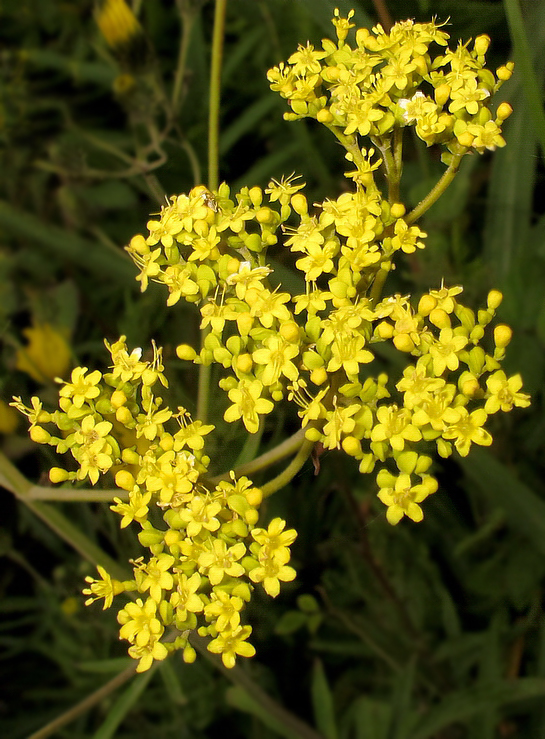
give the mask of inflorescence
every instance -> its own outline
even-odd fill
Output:
[[[377,470],[378,498],[387,506],[386,519],[395,525],[405,516],[420,522],[424,498],[438,490],[430,453],[467,455],[472,444],[489,445],[493,439],[484,426],[490,414],[530,404],[519,375],[507,378],[500,365],[512,335],[507,325],[489,327],[503,296],[495,289],[489,293],[486,307],[476,313],[458,301],[463,288],[441,286],[423,295],[414,306],[409,295],[381,296],[384,282],[398,252],[410,254],[424,247],[427,234],[414,224],[427,203],[408,213],[399,199],[403,130],[410,126],[427,145],[440,144],[448,171],[454,174],[463,155],[504,145],[500,126],[512,109],[503,102],[492,115],[489,106],[493,94],[511,74],[512,63],[492,73],[484,67],[489,40],[485,35],[432,58],[429,46],[447,47],[448,35],[435,23],[398,22],[388,34],[380,27],[356,30],[354,49],[345,41],[352,24],[335,13],[336,42],[324,40],[320,51],[307,44],[268,74],[271,87],[288,100],[290,120],[310,116],[327,126],[345,147],[353,189],[310,208],[297,177],[270,182],[268,188],[245,187],[233,197],[226,183],[213,192],[201,185],[171,199],[148,225],[148,236],[135,235],[126,249],[140,269],[138,279],[144,292],[150,279],[167,286],[169,307],[183,299],[199,307],[205,338],[200,352],[185,344],[177,347],[178,358],[206,365],[218,363],[225,371],[220,383],[230,402],[223,418],[229,423],[241,420],[249,433],[257,433],[262,421],[283,400],[295,402],[308,441],[343,451],[357,461],[362,474]],[[94,485],[102,474],[114,472],[117,486],[128,494],[127,503],[118,498],[111,508],[122,517],[120,525],[139,524],[139,540],[152,556],[133,561],[134,579],[120,583],[99,567],[100,580],[89,579],[87,604],[100,597],[109,608],[115,595],[130,591],[136,598],[119,611],[120,632],[142,671],[177,648],[188,663],[196,657],[188,636],[193,631],[212,637],[207,647],[232,668],[237,655],[252,656],[251,627],[241,623],[240,613],[257,583],[273,598],[296,573],[288,564],[296,533],[277,517],[265,528],[257,527],[262,491],[244,476],[210,484],[204,438],[215,428],[192,420],[185,408],[169,409],[158,393],[166,384],[161,350],[153,346],[153,360],[143,361],[141,349],[128,350],[124,337],[108,347],[113,362],[109,373],[77,367],[60,391],[59,411],[47,412],[36,397],[28,408],[18,398],[14,404],[31,419],[30,438],[73,454],[78,470],[51,469],[52,482],[89,479]],[[298,296],[271,286],[267,250],[280,242],[296,255],[295,265],[306,287]],[[375,357],[385,343],[408,356],[403,375],[392,379],[373,368]],[[389,196],[383,196],[373,173],[384,170]],[[159,528],[150,522],[150,509],[159,508],[163,523]],[[61,434],[54,437],[43,425],[54,424]],[[176,630],[171,641],[162,638],[170,626]],[[363,148],[359,137],[369,137],[372,148]]]

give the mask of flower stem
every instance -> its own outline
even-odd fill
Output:
[[[441,196],[452,182],[459,169],[460,164],[465,152],[458,155],[454,155],[450,164],[437,183],[423,200],[405,217],[405,221],[410,225],[420,218]]]
[[[233,470],[237,478],[243,475],[251,475],[264,469],[289,456],[300,448],[304,441],[304,429],[301,429],[280,444],[251,461],[247,463],[240,465]],[[216,484],[221,481],[230,479],[230,472],[225,472],[210,479],[211,484]]]
[[[301,469],[309,457],[316,443],[305,439],[301,445],[297,454],[286,468],[276,477],[271,480],[261,487],[264,499],[265,498],[287,485]]]

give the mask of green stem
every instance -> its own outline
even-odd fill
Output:
[[[304,441],[304,429],[301,429],[277,446],[261,455],[250,462],[240,465],[233,470],[237,478],[243,475],[251,475],[269,467],[287,457],[299,449],[302,445]],[[216,484],[221,481],[230,479],[230,472],[226,472],[210,479],[211,484]]]
[[[459,170],[460,162],[465,154],[453,155],[452,162],[436,184],[428,194],[404,219],[410,225],[420,218],[442,195],[451,183]]]
[[[219,183],[219,125],[221,78],[225,21],[227,0],[216,0],[215,7],[210,80],[209,104],[208,139],[208,186],[211,191],[217,190]],[[201,364],[199,368],[197,412],[197,418],[205,424],[208,416],[209,392],[212,366]],[[201,334],[201,347],[202,347],[206,333],[202,329]]]
[[[97,690],[92,693],[83,700],[43,727],[29,736],[28,739],[46,739],[56,733],[62,728],[92,708],[110,695],[114,691],[129,680],[135,673],[137,664],[135,662],[113,678],[107,683]]]
[[[301,469],[309,457],[316,443],[305,439],[301,445],[297,454],[286,468],[279,475],[268,482],[261,488],[264,498],[269,496],[278,490],[286,486]]]
[[[257,681],[247,672],[238,666],[228,669],[224,667],[218,655],[211,654],[207,649],[207,642],[205,638],[192,633],[190,640],[195,649],[208,660],[213,663],[216,668],[223,673],[228,680],[244,690],[251,699],[266,713],[286,728],[290,735],[302,739],[324,739],[322,735],[318,734],[314,729],[286,709],[261,689]]]
[[[171,103],[173,114],[177,115],[180,105],[180,101],[185,74],[187,58],[189,49],[190,38],[195,16],[191,9],[191,6],[184,3],[178,3],[181,24],[182,28],[176,69],[175,73]]]
[[[208,186],[210,190],[217,190],[219,183],[219,125],[221,78],[224,35],[227,0],[216,0],[215,4],[214,27],[213,32],[209,100],[208,150]]]
[[[0,484],[10,491],[63,540],[75,549],[85,559],[95,565],[100,565],[106,569],[110,575],[120,580],[126,580],[129,576],[125,569],[93,542],[66,518],[60,511],[44,502],[30,498],[29,494],[34,487],[4,455],[0,452]]]

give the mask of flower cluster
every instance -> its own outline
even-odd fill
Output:
[[[395,24],[388,34],[379,24],[370,31],[365,27],[355,32],[355,49],[346,42],[353,11],[346,19],[340,18],[337,11],[334,21],[338,42],[325,39],[320,50],[309,44],[302,46],[283,63],[269,71],[268,76],[272,89],[288,100],[292,112],[284,115],[289,121],[312,116],[341,137],[369,136],[383,141],[401,127],[414,126],[417,136],[428,145],[441,144],[453,155],[472,149],[478,152],[506,145],[501,133],[501,124],[512,112],[507,102],[500,105],[494,117],[489,108],[491,97],[512,74],[513,63],[502,66],[494,74],[485,67],[485,57],[491,39],[485,35],[478,36],[471,47],[460,42],[457,48],[433,57],[430,46],[447,47],[449,36],[435,22],[419,23],[409,20]]]
[[[123,337],[108,347],[112,358],[111,371],[105,374],[79,366],[60,390],[59,409],[52,413],[44,410],[38,398],[32,398],[32,407],[27,407],[17,398],[13,404],[31,420],[30,435],[34,441],[54,446],[59,453],[70,451],[78,467],[71,472],[56,466],[49,471],[52,482],[89,479],[93,484],[107,471],[115,472],[115,483],[126,495],[114,499],[112,510],[120,515],[122,529],[134,521],[140,527],[139,540],[152,556],[133,561],[134,579],[122,582],[113,579],[103,568],[99,568],[100,579],[88,578],[88,603],[103,597],[105,608],[110,606],[115,595],[133,591],[137,599],[119,611],[120,637],[130,642],[129,655],[139,660],[138,671],[143,671],[175,649],[182,649],[185,661],[194,661],[195,653],[188,638],[192,631],[213,637],[207,648],[221,655],[225,666],[234,667],[236,655],[253,656],[255,649],[248,641],[252,627],[241,624],[241,611],[258,582],[272,598],[279,594],[280,582],[292,581],[296,573],[288,564],[295,531],[286,529],[282,519],[274,519],[267,529],[256,526],[263,493],[246,478],[231,476],[213,485],[206,478],[208,459],[204,452],[205,437],[215,427],[191,420],[185,409],[170,410],[156,393],[156,387],[167,386],[160,351],[155,346],[152,361],[145,361],[139,348],[129,353]],[[152,523],[152,509],[159,509],[163,523],[159,526]],[[169,626],[177,630],[172,641],[162,639]],[[53,424],[61,433],[53,436],[44,426]]]
[[[270,85],[290,102],[292,119],[310,115],[326,125],[343,145],[355,170],[347,174],[352,186],[336,199],[310,205],[296,176],[270,182],[268,188],[248,187],[233,195],[225,182],[214,192],[201,185],[171,198],[147,224],[148,235],[134,235],[126,249],[140,270],[137,278],[144,292],[151,280],[167,286],[169,307],[183,299],[199,307],[203,342],[199,352],[187,344],[176,347],[180,359],[224,368],[219,383],[231,402],[223,415],[227,423],[241,421],[249,433],[256,433],[280,400],[294,402],[305,434],[304,452],[315,444],[340,450],[356,460],[362,473],[376,472],[379,498],[392,525],[407,516],[415,522],[423,518],[421,503],[439,487],[432,473],[432,453],[468,455],[472,444],[489,445],[493,439],[485,427],[488,415],[529,405],[519,374],[508,378],[500,367],[512,332],[506,325],[490,326],[503,296],[496,290],[489,292],[486,308],[475,312],[458,301],[463,288],[440,286],[414,301],[406,295],[381,296],[385,281],[398,256],[424,248],[427,235],[415,222],[449,185],[464,154],[504,145],[499,126],[511,109],[500,104],[494,120],[488,106],[492,95],[513,70],[510,63],[493,74],[483,67],[489,40],[485,35],[433,59],[428,52],[432,43],[445,48],[449,36],[435,24],[397,23],[387,35],[381,27],[357,30],[355,50],[346,43],[351,21],[334,15],[338,42],[324,41],[321,52],[307,44],[269,73]],[[51,469],[51,481],[96,480],[110,470],[124,495],[114,501],[123,527],[134,521],[140,528],[139,539],[152,557],[134,561],[134,579],[119,583],[100,568],[101,580],[89,579],[88,602],[102,597],[106,608],[120,592],[133,592],[135,599],[119,612],[120,631],[141,671],[179,647],[188,662],[196,656],[188,637],[193,629],[212,638],[207,647],[232,668],[237,655],[252,656],[251,627],[241,623],[241,611],[257,583],[273,598],[295,574],[288,561],[296,533],[276,518],[265,528],[257,527],[262,490],[234,472],[214,484],[209,478],[204,438],[214,427],[192,420],[185,409],[170,410],[158,393],[166,384],[161,350],[153,346],[153,357],[145,362],[140,349],[129,352],[123,338],[109,346],[113,364],[108,374],[77,367],[60,391],[59,410],[47,413],[36,397],[28,408],[17,398],[14,405],[29,417],[31,438],[73,455],[77,470]],[[409,214],[400,199],[403,130],[410,124],[427,144],[443,144],[447,171],[429,195]],[[278,245],[291,252],[304,286],[297,295],[282,289],[271,276],[267,250]],[[406,357],[404,372],[392,379],[376,368],[385,343]],[[387,199],[376,184],[374,173],[382,167],[388,184]],[[358,136],[370,136],[373,148],[361,148]],[[61,436],[53,436],[43,425],[56,424]]]

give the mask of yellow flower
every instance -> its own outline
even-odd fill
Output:
[[[386,514],[389,524],[396,525],[405,514],[414,521],[419,523],[423,518],[422,510],[418,504],[424,500],[428,495],[434,493],[438,487],[437,481],[431,476],[422,476],[422,484],[412,485],[411,474],[402,474],[397,477],[385,470],[381,470],[377,477],[377,482],[380,488],[378,495],[379,499],[388,507]]]
[[[244,567],[238,561],[243,557],[246,551],[245,543],[239,542],[228,548],[224,540],[213,539],[211,549],[203,552],[198,559],[198,563],[202,571],[206,571],[206,574],[212,585],[218,585],[223,579],[226,574],[232,577],[239,577],[245,573]]]
[[[172,590],[174,584],[174,580],[170,570],[175,560],[173,556],[163,553],[158,556],[151,558],[149,562],[139,568],[142,576],[138,581],[138,588],[141,593],[149,590],[151,598],[158,604],[162,601],[163,594],[163,590]]]
[[[177,587],[170,600],[173,607],[176,608],[176,616],[182,622],[186,621],[189,613],[199,613],[203,611],[204,607],[203,601],[197,593],[202,581],[201,575],[196,572],[189,577],[184,574],[177,575]]]
[[[139,22],[130,8],[124,0],[104,0],[102,6],[98,11],[96,15],[96,21],[105,39],[110,46],[114,47],[126,43],[136,35],[142,32]]]
[[[86,400],[92,400],[96,398],[100,395],[100,389],[97,385],[103,377],[97,369],[86,376],[87,367],[76,367],[71,374],[71,381],[63,385],[59,392],[59,396],[71,399],[72,402],[76,408],[81,408]]]
[[[487,414],[485,410],[481,408],[474,411],[470,414],[464,406],[456,409],[459,415],[459,420],[455,423],[449,426],[442,434],[444,439],[455,439],[454,445],[461,456],[467,456],[472,442],[484,446],[489,446],[492,442],[492,438],[489,432],[482,428],[487,419]]]
[[[265,346],[253,352],[252,358],[255,363],[260,365],[264,365],[264,370],[260,378],[264,386],[269,386],[275,384],[279,379],[283,375],[294,382],[299,374],[297,367],[291,360],[296,357],[299,352],[298,346],[285,340],[281,336],[274,335],[265,340]]]
[[[104,597],[103,611],[111,606],[114,596],[126,591],[134,589],[134,584],[127,582],[124,583],[111,578],[104,568],[98,565],[97,570],[102,580],[96,580],[88,575],[85,579],[91,586],[83,590],[83,594],[92,596],[85,601],[85,606],[89,605],[99,599]]]
[[[519,373],[508,379],[503,371],[500,370],[491,375],[486,382],[489,394],[484,407],[485,412],[489,414],[495,413],[500,409],[505,412],[510,411],[514,406],[523,407],[529,406],[530,402],[530,396],[524,393],[519,392],[522,386],[522,379]]]
[[[211,653],[221,654],[223,663],[225,667],[230,669],[234,667],[236,662],[236,655],[247,657],[251,657],[255,655],[255,648],[245,640],[250,636],[252,630],[250,626],[242,626],[238,625],[235,629],[221,633],[208,644],[207,648]]]
[[[443,374],[447,368],[452,371],[458,369],[459,363],[458,353],[465,347],[468,342],[467,337],[460,335],[455,335],[451,328],[445,328],[440,331],[439,340],[433,343],[429,348],[429,352],[433,360],[433,374],[438,377]]]
[[[257,433],[259,426],[259,415],[268,414],[273,410],[274,406],[270,400],[261,397],[261,393],[263,389],[263,383],[258,380],[253,381],[245,380],[241,380],[236,387],[228,391],[228,396],[233,404],[224,412],[224,419],[229,423],[233,422],[241,418],[247,430],[251,433]]]
[[[16,368],[25,372],[38,382],[42,382],[64,376],[67,372],[70,364],[70,348],[66,340],[65,332],[46,323],[26,328],[22,332],[28,341],[27,345],[16,352]]]

